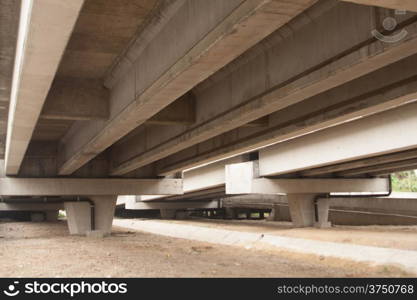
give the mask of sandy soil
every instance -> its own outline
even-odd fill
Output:
[[[130,232],[114,227],[112,236],[104,239],[90,239],[83,237],[68,236],[65,221],[56,223],[0,223],[0,277],[7,277],[199,277],[368,277],[384,277],[407,276],[406,272],[391,266],[376,267],[348,261],[279,251],[246,249],[171,238],[139,232]]]
[[[417,226],[334,226],[328,229],[306,228],[292,228],[291,222],[272,222],[264,220],[233,220],[197,219],[190,219],[185,221],[177,220],[160,220],[163,222],[171,222],[180,224],[186,222],[195,226],[211,227],[249,232],[257,232],[290,237],[294,237],[317,240],[344,243],[349,243],[361,245],[400,249],[407,250],[417,250]]]

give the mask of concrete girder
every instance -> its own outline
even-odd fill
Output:
[[[382,171],[394,169],[399,168],[410,168],[410,170],[413,170],[413,166],[417,166],[417,158],[412,158],[414,159],[404,160],[383,164],[361,168],[354,169],[335,173],[336,176],[347,177],[358,176],[366,174],[373,174],[378,173]]]
[[[0,126],[0,159],[4,159],[7,127],[8,110],[9,106],[12,82],[14,61],[18,31],[19,18],[21,3],[21,1],[10,0],[1,1],[0,8],[0,42],[1,40],[0,49]]]
[[[0,195],[5,196],[90,196],[113,195],[156,195],[160,194],[169,195],[176,195],[183,194],[182,179],[87,179],[65,178],[0,178]]]
[[[329,175],[335,173],[341,173],[342,171],[349,170],[365,168],[369,166],[377,166],[402,161],[409,160],[417,158],[417,149],[410,150],[391,154],[390,154],[368,158],[355,161],[317,168],[300,172],[300,176],[305,177]]]
[[[417,147],[417,132],[411,128],[417,128],[417,103],[414,102],[391,110],[343,124],[272,146],[259,150],[260,176],[269,176],[292,173],[304,170],[361,159],[374,156],[404,151]]]
[[[28,4],[22,6],[14,73],[9,114],[5,157],[6,175],[16,175],[19,171],[21,164],[53,79],[78,16],[84,0],[67,1],[63,0],[44,0],[42,1],[33,1],[32,5]]]
[[[171,43],[174,48],[180,44],[182,48],[190,46],[188,49],[173,49],[174,52],[164,55],[164,60],[156,53],[146,53],[137,60],[137,64],[142,68],[142,60],[153,61],[153,72],[161,71],[151,80],[146,76],[147,86],[137,86],[141,90],[136,90],[136,83],[127,92],[128,85],[135,81],[135,67],[130,69],[126,76],[131,80],[122,80],[120,87],[115,85],[110,112],[110,118],[108,122],[88,124],[88,128],[79,129],[80,123],[68,132],[68,137],[63,145],[63,163],[59,171],[59,175],[67,175],[72,173],[122,137],[141,124],[203,80],[228,63],[298,14],[316,2],[315,0],[299,0],[295,3],[276,1],[254,0],[256,1],[219,1],[220,6],[214,5],[212,1],[187,1],[170,21],[150,43],[148,49],[152,49],[152,45],[169,52],[169,44],[162,47],[161,39],[170,39],[174,35],[176,39],[180,36],[188,41],[181,43]],[[203,29],[198,26],[191,26],[187,28],[188,32],[181,28],[184,19],[188,19],[188,24],[202,24]],[[157,65],[161,66],[161,62],[165,63],[169,59],[173,59],[167,63],[168,69],[158,70]],[[194,15],[184,16],[192,11]],[[213,24],[213,20],[217,20],[217,24]],[[190,43],[189,39],[197,39]],[[183,34],[177,34],[182,29]],[[202,39],[198,40],[201,35]]]
[[[374,6],[379,6],[394,9],[401,10],[405,10],[417,12],[417,2],[414,0],[340,0],[343,1],[350,2],[358,4]]]
[[[173,210],[190,208],[198,209],[202,209],[219,208],[219,201],[180,201],[182,202],[174,201],[165,202],[155,201],[145,201],[147,202],[140,201],[136,202],[136,196],[122,196],[125,205],[125,209],[132,210],[143,210],[166,209],[175,209]]]
[[[191,170],[183,172],[183,185],[184,193],[189,193],[204,190],[215,188],[220,186],[224,186],[226,180],[225,175],[225,164],[232,164],[245,161],[243,157],[235,157],[225,161],[217,162]]]
[[[373,193],[386,193],[389,189],[389,183],[386,178],[364,179],[365,178],[357,179],[300,179],[279,179],[259,178],[257,174],[258,172],[258,162],[251,161],[243,163],[226,165],[226,194],[307,194],[349,193],[358,193],[362,192]]]
[[[309,99],[297,105],[282,110],[270,115],[270,119],[281,121],[262,131],[254,133],[234,141],[231,137],[240,136],[240,130],[233,134],[227,135],[223,134],[212,141],[211,150],[206,142],[204,146],[197,144],[194,149],[188,149],[193,156],[178,153],[161,161],[157,171],[157,175],[164,176],[213,161],[256,150],[269,145],[328,128],[339,124],[394,108],[407,103],[417,98],[417,79],[415,72],[410,70],[414,69],[417,57],[411,57],[392,66],[385,68],[325,93]],[[341,170],[349,169],[349,165],[341,164],[338,168],[328,167],[317,170],[307,170],[301,175],[309,176],[334,172]],[[405,153],[403,159],[397,154],[386,159],[399,160],[417,157],[417,152],[414,153]],[[366,162],[348,163],[353,164],[351,168],[366,166]],[[370,159],[369,163],[385,162],[384,158]],[[220,143],[226,140],[232,140],[227,143]],[[199,151],[200,148],[204,149],[200,155]],[[396,78],[400,81],[396,82],[392,78]]]
[[[417,23],[412,23],[403,28],[409,33],[406,37],[397,43],[391,44],[373,38],[352,47],[343,53],[339,53],[329,60],[322,63],[313,68],[308,69],[291,79],[266,90],[256,96],[246,100],[242,99],[241,104],[195,126],[160,142],[146,151],[142,151],[135,156],[125,160],[113,169],[111,175],[121,175],[161,159],[223,133],[232,130],[261,117],[295,104],[314,96],[384,67],[416,53],[417,45]],[[240,86],[245,86],[249,82],[241,82]],[[293,39],[297,41],[297,33]],[[340,38],[340,31],[336,33]],[[283,57],[281,51],[279,57]],[[310,51],[305,46],[306,51]]]
[[[59,210],[64,208],[64,207],[63,203],[36,203],[38,202],[30,203],[19,203],[17,200],[16,203],[1,203],[0,201],[0,211],[54,211]]]

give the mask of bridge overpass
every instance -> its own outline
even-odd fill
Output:
[[[328,197],[336,193],[380,196],[389,194],[391,189],[388,176],[392,172],[417,168],[417,102],[417,8],[414,0],[227,0],[84,0],[21,0],[3,0],[0,5],[1,96],[0,109],[0,151],[1,155],[0,190],[2,201],[27,208],[27,200],[33,206],[61,203],[67,211],[71,233],[82,234],[91,230],[110,231],[117,196],[133,195],[141,201],[208,200],[220,196],[240,194],[287,194],[292,219],[295,226],[327,225]]]

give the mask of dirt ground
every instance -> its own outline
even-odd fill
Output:
[[[345,260],[329,259],[323,257],[268,250],[264,251],[197,242],[160,236],[137,231],[133,232],[114,227],[112,236],[104,239],[90,239],[85,237],[69,236],[65,221],[54,223],[0,223],[0,277],[7,277],[398,277],[410,275],[392,266],[383,266],[377,267]]]
[[[231,220],[201,219],[190,219],[185,221],[177,220],[160,220],[163,222],[169,222],[181,224],[187,223],[196,226],[219,228],[240,231],[265,233],[283,236],[342,243],[346,243],[387,248],[393,248],[407,250],[417,250],[417,226],[345,226],[337,225],[327,229],[307,228],[292,228],[291,222],[272,222],[264,220]]]

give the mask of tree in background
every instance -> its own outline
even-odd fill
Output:
[[[393,191],[398,192],[417,192],[417,179],[416,172],[414,171],[403,171],[405,172],[400,172],[392,174],[392,183]]]

